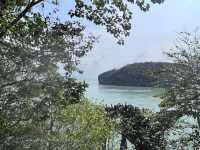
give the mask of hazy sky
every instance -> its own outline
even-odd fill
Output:
[[[200,26],[200,0],[165,0],[165,3],[158,5],[152,5],[149,12],[142,12],[136,7],[132,7],[133,14],[133,18],[132,23],[133,25],[130,37],[127,38],[124,46],[120,46],[116,44],[116,41],[111,35],[107,34],[103,28],[98,27],[88,24],[90,33],[91,31],[96,35],[101,35],[99,42],[95,46],[92,52],[89,53],[86,57],[81,60],[80,68],[84,71],[83,78],[87,76],[94,78],[96,78],[98,74],[104,71],[114,68],[118,68],[124,65],[136,62],[153,61],[167,61],[166,57],[163,53],[163,51],[166,51],[172,47],[175,40],[177,32],[186,31],[193,31]]]

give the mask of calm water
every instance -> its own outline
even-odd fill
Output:
[[[111,86],[99,85],[97,81],[93,81],[91,82],[86,82],[89,83],[89,87],[87,90],[86,96],[90,98],[94,101],[99,102],[106,104],[116,104],[120,103],[125,104],[131,104],[135,106],[137,106],[141,108],[148,108],[154,111],[159,111],[159,106],[158,106],[161,100],[159,98],[153,97],[159,95],[163,92],[164,92],[164,89],[147,87],[140,87],[120,86]],[[177,132],[173,130],[171,131],[168,137],[170,139],[175,139],[181,136],[179,135],[181,134],[185,135],[185,133],[189,132],[187,128]],[[115,137],[115,142],[118,144],[115,144],[119,146],[120,140],[120,135],[117,136],[119,137]],[[131,143],[128,142],[128,148],[129,150],[133,150]],[[194,119],[189,118],[185,118],[187,119],[189,123],[194,122]],[[190,150],[191,149],[189,145],[188,150]]]
[[[89,87],[87,90],[86,96],[93,100],[93,101],[100,102],[106,104],[116,104],[120,103],[125,104],[131,104],[135,106],[137,106],[141,108],[147,108],[151,109],[155,111],[158,111],[159,109],[158,104],[159,106],[160,100],[160,99],[155,97],[153,97],[162,93],[163,89],[147,87],[140,87],[120,86],[116,86],[100,85],[95,81],[89,82]]]

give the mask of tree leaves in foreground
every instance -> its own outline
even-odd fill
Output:
[[[84,18],[92,22],[97,25],[105,26],[107,32],[111,33],[115,38],[119,39],[119,43],[123,45],[123,38],[129,35],[131,27],[131,23],[132,13],[130,6],[135,5],[139,7],[143,11],[148,11],[150,7],[150,2],[143,0],[91,0],[87,1],[81,0],[76,0],[68,2],[73,4],[73,8],[69,8],[68,15],[72,18]],[[13,32],[13,27],[26,17],[30,18],[34,18],[35,15],[38,15],[51,24],[51,26],[61,23],[59,13],[59,7],[63,3],[58,0],[16,0],[13,1],[9,0],[0,0],[0,21],[1,19],[0,26],[0,37],[6,36],[4,35],[9,32]],[[158,3],[159,4],[165,1],[163,0],[151,0],[152,4]],[[65,19],[69,21],[73,19]],[[38,9],[38,7],[44,9]],[[66,13],[66,18],[68,18],[67,15]],[[66,10],[68,7],[66,5]]]
[[[135,4],[145,11],[149,10],[149,5],[143,1],[135,1],[131,0],[123,1],[108,0],[90,1],[74,0],[74,8],[70,8],[69,13],[65,20],[61,20],[58,10],[58,7],[63,4],[56,0],[0,0],[0,149],[46,149],[53,149],[50,137],[55,134],[54,130],[57,125],[59,115],[68,105],[80,102],[84,94],[86,85],[71,77],[71,73],[78,70],[77,65],[79,64],[79,60],[91,50],[96,39],[95,37],[86,33],[85,28],[80,21],[77,21],[76,18],[84,18],[98,25],[104,26],[108,32],[112,34],[118,39],[120,44],[124,44],[122,38],[129,35],[131,27],[130,21],[132,14],[128,8],[128,4]],[[64,65],[65,76],[61,76],[59,72],[59,66]],[[153,4],[163,2],[160,0],[152,0]]]
[[[180,118],[186,116],[185,120],[188,121],[192,116],[193,120],[188,128],[187,126],[185,131],[188,136],[184,139],[183,139],[181,143],[192,143],[193,149],[198,149],[200,145],[199,135],[200,131],[200,39],[197,34],[193,34],[185,32],[179,34],[177,42],[174,49],[166,54],[177,64],[176,67],[171,68],[167,68],[167,71],[171,79],[173,79],[167,92],[164,97],[164,101],[161,103],[161,107],[165,109],[171,109],[177,111],[177,114],[181,114]],[[192,132],[187,133],[190,128]]]
[[[121,136],[120,150],[126,150],[127,146],[127,140],[131,143],[136,150],[142,150],[146,149],[151,150],[165,150],[167,145],[167,140],[165,135],[168,131],[169,129],[173,128],[174,125],[181,114],[177,114],[177,112],[173,110],[174,111],[166,111],[166,110],[158,112],[152,112],[151,110],[147,109],[140,109],[132,105],[125,105],[120,104],[109,107],[105,107],[107,112],[109,117],[115,120],[115,122],[117,125],[117,130],[116,132],[120,133],[122,137]]]
[[[106,143],[107,139],[110,139],[114,126],[113,122],[106,116],[106,113],[104,107],[100,105],[95,104],[86,100],[86,101],[67,106],[63,111],[61,115],[60,116],[62,124],[64,124],[65,128],[62,132],[57,139],[61,142],[65,143],[64,147],[62,148],[60,144],[59,147],[62,149],[84,150],[99,150],[104,148],[102,147],[106,147]],[[60,137],[61,139],[58,138]]]
[[[36,132],[39,126],[45,127],[46,123],[46,131],[50,131],[53,125],[48,121],[52,119],[52,115],[57,113],[65,106],[71,103],[79,102],[83,95],[85,89],[85,85],[70,77],[71,73],[76,70],[76,66],[78,62],[78,58],[82,57],[81,53],[85,53],[91,49],[95,38],[92,36],[86,38],[83,34],[83,30],[84,28],[77,23],[73,23],[69,22],[64,25],[60,24],[51,29],[46,28],[45,22],[40,18],[28,18],[28,25],[25,26],[21,25],[16,25],[12,33],[7,34],[6,38],[2,39],[0,48],[1,52],[0,59],[0,101],[1,115],[6,125],[4,130],[4,134],[1,134],[0,141],[1,144],[16,147],[16,144],[24,144],[20,142],[28,140],[31,144],[31,140],[36,141],[38,137],[42,138],[47,132]],[[61,63],[65,65],[66,76],[61,76],[58,70],[58,63]],[[23,25],[26,22],[20,21]],[[38,22],[41,23],[38,28]]]

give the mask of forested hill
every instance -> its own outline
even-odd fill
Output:
[[[163,77],[162,73],[165,69],[166,68],[173,67],[174,64],[165,62],[145,62],[143,63],[135,63],[127,65],[119,69],[114,69],[103,73],[98,76],[98,78],[99,84],[108,85],[130,86],[134,86],[151,87],[165,87],[167,84],[168,80],[166,75],[164,76]]]

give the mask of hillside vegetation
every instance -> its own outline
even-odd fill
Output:
[[[163,87],[167,86],[168,82],[168,80],[166,75],[166,73],[164,77],[161,73],[165,71],[165,68],[173,67],[174,64],[165,62],[146,62],[142,63],[135,63],[127,65],[119,69],[114,69],[103,73],[98,76],[98,78],[99,84],[108,85],[128,86],[133,86],[152,87]]]

